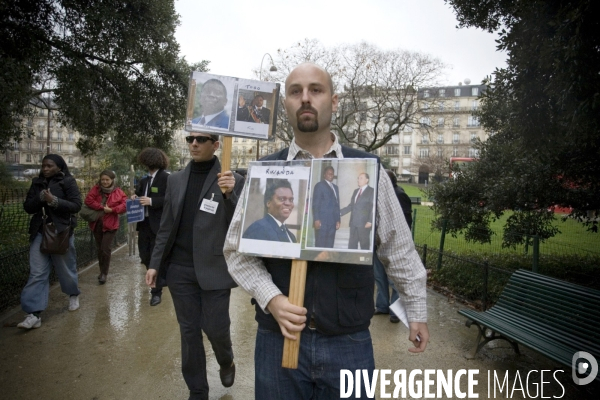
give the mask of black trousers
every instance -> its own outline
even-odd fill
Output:
[[[350,249],[357,249],[360,242],[360,250],[370,250],[370,240],[371,228],[368,229],[363,227],[350,227],[350,235],[348,247]]]
[[[206,369],[206,357],[203,343],[202,330],[206,334],[214,352],[218,364],[223,368],[229,367],[233,361],[233,353],[230,332],[230,319],[229,315],[230,289],[218,290],[201,290],[193,267],[186,267],[171,263],[168,267],[166,280],[170,291],[180,329],[181,338],[182,372],[185,381],[190,391],[190,399],[208,399],[209,388]]]
[[[138,223],[138,247],[139,255],[143,264],[148,268],[155,243],[156,235],[153,233],[148,220],[146,219]],[[165,284],[158,276],[156,283],[156,287],[151,289],[151,293],[153,294],[162,295],[162,289]]]

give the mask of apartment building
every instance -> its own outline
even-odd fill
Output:
[[[68,127],[62,125],[58,120],[58,112],[39,107],[35,107],[33,116],[26,121],[27,128],[33,130],[33,136],[23,138],[21,142],[15,142],[12,149],[5,152],[5,162],[17,177],[30,177],[37,174],[44,156],[49,153],[55,153],[61,155],[65,160],[69,168],[75,170],[84,167],[84,158],[76,147],[76,143],[79,138],[79,133]]]

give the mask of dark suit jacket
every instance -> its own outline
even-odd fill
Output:
[[[333,183],[333,191],[327,182],[328,181],[322,180],[315,185],[312,202],[313,220],[315,221],[319,220],[322,226],[335,226],[336,223],[340,222],[340,215],[339,192],[338,186]]]
[[[217,183],[217,175],[222,167],[217,159],[215,164],[207,176],[196,206],[197,211],[194,220],[187,223],[193,223],[193,258],[195,271],[200,287],[204,290],[217,290],[231,288],[237,286],[227,271],[227,267],[223,254],[223,247],[226,234],[244,184],[244,179],[238,174],[234,173],[236,181],[235,187],[229,198],[225,199]],[[169,175],[162,217],[149,268],[158,270],[160,277],[165,278],[170,253],[176,237],[181,215],[191,168],[189,163],[184,170]],[[213,200],[219,203],[215,214],[210,213],[199,210],[202,200],[206,199],[210,200],[214,194]]]
[[[341,216],[351,212],[350,222],[349,227],[355,227],[364,228],[367,222],[374,223],[372,214],[374,198],[374,189],[368,185],[367,187],[363,192],[355,205],[355,199],[359,189],[355,190],[352,195],[351,202],[348,206],[341,209]]]
[[[262,108],[260,111],[260,119],[262,123],[268,124],[270,119],[270,111],[268,108],[264,107],[262,107]],[[250,119],[252,121],[253,121],[251,117]],[[256,110],[255,113],[257,113]]]
[[[225,110],[221,112],[211,120],[207,122],[205,126],[216,127],[221,128],[225,128],[225,129],[229,128],[229,116]],[[201,120],[201,116],[197,117],[192,120],[192,124],[199,124]]]
[[[156,174],[152,183],[152,187],[148,189],[147,194],[152,200],[152,205],[148,207],[148,218],[149,225],[153,234],[156,235],[159,229],[165,197],[169,173],[163,169],[159,169]],[[147,176],[141,179],[135,191],[136,196],[140,197],[145,195],[146,188],[151,178]],[[152,188],[156,188],[156,191],[152,191]]]
[[[267,215],[261,219],[256,221],[249,226],[243,234],[242,238],[250,239],[285,242],[289,243],[289,240],[286,234],[280,228],[275,220],[269,215]],[[293,243],[296,243],[296,237],[288,230],[289,235]]]

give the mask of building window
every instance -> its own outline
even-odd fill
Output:
[[[423,95],[424,98],[428,98],[430,95],[429,90],[424,90]]]
[[[43,156],[44,158],[43,154],[40,154],[38,157],[38,162],[42,163],[41,162],[43,161]]]
[[[427,111],[430,109],[430,105],[429,102],[424,102],[423,104],[423,108],[426,112]]]
[[[62,144],[60,143],[56,143],[52,146],[55,147],[54,150],[59,151],[63,150],[62,149]]]
[[[391,145],[390,146],[386,146],[386,154],[389,155],[397,155],[399,150],[398,147],[399,146]]]
[[[72,164],[73,162],[73,158],[74,157],[70,156],[68,158],[68,163]]]
[[[478,96],[479,92],[477,87],[473,87],[471,90],[472,94],[472,96]]]
[[[45,147],[45,143],[39,143],[40,147],[40,151],[44,151]]]
[[[477,100],[473,100],[472,103],[472,107],[470,108],[474,111],[476,111],[478,108],[478,104]]]
[[[437,127],[439,128],[443,128],[444,126],[445,121],[444,118],[438,118]]]
[[[473,148],[469,148],[469,157],[473,157],[474,158],[478,157],[479,153],[477,149]]]
[[[440,102],[439,105],[439,111],[442,112],[443,112],[445,107],[445,103],[444,102]]]
[[[439,97],[445,97],[445,89],[440,89],[439,92]]]
[[[410,135],[404,135],[403,139],[403,143],[406,144],[411,144],[412,142],[412,136]]]
[[[471,137],[470,139],[471,143],[475,143],[476,142],[478,138],[476,133],[471,133]]]
[[[439,144],[443,144],[444,142],[444,135],[442,134],[438,134],[437,143]]]
[[[455,144],[459,144],[460,142],[459,137],[459,133],[455,132],[453,134],[453,143]]]
[[[412,126],[409,124],[405,124],[403,128],[403,131],[408,132],[412,132],[413,130]]]
[[[242,142],[246,142],[248,140],[246,138],[242,138]]]
[[[31,162],[31,154],[27,154],[26,157],[26,162]]]
[[[458,147],[453,147],[452,157],[453,155],[453,157],[457,157],[458,155]]]
[[[421,143],[424,144],[428,144],[429,142],[429,140],[428,133],[424,133],[426,134],[423,134]]]
[[[454,104],[454,110],[456,111],[460,111],[460,103],[459,101],[455,101]]]
[[[238,142],[238,137],[234,137],[234,142]]]
[[[453,127],[460,127],[460,119],[459,117],[455,117],[453,120]]]
[[[70,132],[68,134],[68,141],[74,141],[74,133]]]
[[[31,150],[31,142],[27,142],[26,144],[26,148],[27,150]]]
[[[460,96],[461,94],[461,89],[459,88],[455,88],[454,91],[454,96]]]
[[[444,157],[443,156],[443,150],[442,148],[438,148],[437,151],[437,156],[440,158]]]
[[[420,158],[424,158],[429,156],[429,149],[427,148],[421,148],[419,151],[419,156]]]
[[[467,127],[477,127],[480,125],[479,122],[478,117],[473,116],[469,116],[468,119]]]
[[[57,140],[62,141],[62,132],[59,131],[57,134]]]
[[[422,117],[420,120],[421,125],[426,126],[431,126],[431,119],[427,117]]]
[[[404,150],[403,154],[406,155],[410,155],[411,153],[411,146],[404,146]]]

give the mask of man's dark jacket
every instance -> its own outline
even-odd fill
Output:
[[[305,289],[304,307],[308,310],[306,329],[308,329],[312,317],[317,330],[324,334],[334,335],[354,333],[368,328],[374,312],[374,274],[372,265],[363,265],[343,264],[309,261],[308,265]],[[271,258],[263,258],[264,263],[274,282],[284,295],[289,296],[289,289],[291,270],[291,260]],[[265,314],[254,300],[256,311],[256,319],[262,329],[268,329],[280,333],[279,325],[271,314]],[[342,146],[342,153],[345,158],[379,158],[371,154],[347,147]],[[288,148],[265,157],[261,161],[287,160]]]

